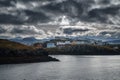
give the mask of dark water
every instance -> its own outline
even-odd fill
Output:
[[[14,64],[4,65],[0,65],[0,80],[120,80],[120,56],[72,56],[64,55],[61,55],[57,56],[53,56],[61,60],[61,62],[43,62],[39,63],[21,64]]]

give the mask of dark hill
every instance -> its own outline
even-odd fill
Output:
[[[52,61],[58,61],[58,60],[49,56],[48,57],[48,52],[47,52],[43,49],[36,49],[30,46],[28,46],[15,42],[3,39],[0,39],[0,64],[11,63],[24,63],[28,62],[26,63],[33,62],[37,62]]]
[[[22,50],[25,49],[33,49],[33,47],[28,46],[15,42],[4,39],[0,39],[0,48],[4,48],[7,49],[5,48],[10,49]]]

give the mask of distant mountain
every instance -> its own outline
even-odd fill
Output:
[[[26,37],[24,38],[18,37],[10,39],[9,40],[11,41],[18,42],[22,44],[28,45],[32,45],[32,44],[40,42],[41,43],[52,40],[53,39],[55,38],[49,38],[37,39],[34,37]]]
[[[24,40],[22,41],[36,41],[37,39],[33,37],[27,37],[22,39]]]
[[[99,37],[92,37],[88,36],[90,37],[80,37],[80,39],[88,40],[97,41],[106,42],[110,44],[120,44],[120,39],[113,38],[109,38]]]
[[[85,36],[71,37],[64,37],[60,36],[62,37],[49,38],[37,39],[34,37],[26,37],[24,38],[18,37],[10,39],[9,40],[11,41],[18,42],[22,44],[29,45],[29,46],[35,43],[39,43],[37,42],[43,43],[47,41],[55,40],[59,40],[57,39],[62,40],[74,40],[72,41],[77,40],[79,40],[93,42],[94,41],[95,42],[99,42],[97,41],[102,42],[106,42],[110,44],[120,44],[120,39],[110,38],[94,37],[90,37],[92,36],[87,37],[89,36]]]
[[[13,41],[21,43],[27,45],[32,45],[32,44],[37,42],[41,42],[42,41],[33,37],[29,37],[23,38],[17,37],[15,38],[10,39],[8,40]]]

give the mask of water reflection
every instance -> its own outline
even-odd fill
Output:
[[[119,74],[120,76],[120,56],[72,56],[64,55],[61,55],[57,56],[52,56],[58,58],[62,62],[47,62],[37,63],[23,64],[1,65],[0,66],[0,80],[25,80],[23,79],[30,80],[118,80],[120,79]]]

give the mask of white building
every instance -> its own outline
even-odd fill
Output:
[[[60,41],[56,43],[57,46],[61,45],[65,45],[65,43]]]
[[[68,45],[72,43],[69,41],[65,41],[65,45],[66,44]]]
[[[69,41],[64,41],[66,42],[60,41],[56,43],[57,46],[62,45],[68,45],[72,43]]]

